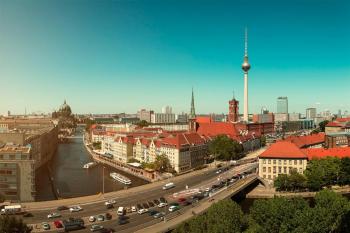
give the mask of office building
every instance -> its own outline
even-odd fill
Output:
[[[277,113],[288,114],[288,98],[286,97],[278,97],[277,100]]]
[[[317,116],[316,108],[307,108],[306,111],[306,119],[315,119]]]

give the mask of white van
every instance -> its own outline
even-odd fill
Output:
[[[21,213],[21,205],[8,205],[10,206],[6,206],[2,209],[1,210],[1,214],[14,214]]]
[[[172,188],[176,187],[175,186],[175,184],[171,182],[172,183],[168,183],[164,185],[162,189],[165,190]]]
[[[118,207],[117,214],[121,216],[125,214],[125,210],[124,207]]]

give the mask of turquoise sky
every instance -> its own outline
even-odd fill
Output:
[[[263,105],[275,112],[277,96],[288,96],[290,112],[296,111],[304,113],[306,108],[314,106],[320,110],[329,109],[335,112],[339,109],[350,110],[350,26],[350,1],[342,0],[265,0],[237,1],[203,0],[199,1],[181,0],[117,0],[113,1],[63,0],[21,0],[0,0],[0,115],[8,111],[15,113],[38,111],[51,111],[67,100],[75,113],[93,113],[136,112],[140,107],[160,111],[163,105],[171,105],[176,112],[189,111],[192,85],[195,91],[196,109],[198,113],[228,112],[228,99],[232,98],[232,90],[243,104],[243,74],[241,68],[244,49],[244,26],[249,28],[249,57],[252,67],[249,73],[250,112],[259,112]]]

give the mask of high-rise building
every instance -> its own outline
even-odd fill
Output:
[[[165,114],[171,114],[172,112],[172,107],[168,106],[164,106],[162,109],[162,113]]]
[[[288,97],[278,97],[277,100],[277,113],[281,113],[288,114]]]
[[[247,123],[249,119],[248,118],[249,111],[248,106],[248,72],[251,66],[250,65],[248,61],[248,38],[247,29],[245,29],[245,45],[244,60],[242,66],[242,68],[244,72],[244,115],[243,120]]]
[[[306,119],[312,119],[316,118],[317,115],[316,108],[307,108],[306,111]]]

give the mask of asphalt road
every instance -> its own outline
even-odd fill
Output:
[[[58,219],[66,219],[70,217],[80,217],[84,216],[84,221],[85,217],[94,216],[108,212],[112,214],[113,218],[109,221],[99,222],[95,224],[100,224],[107,228],[112,228],[119,232],[133,232],[144,227],[154,224],[161,220],[153,218],[146,213],[142,215],[135,213],[128,214],[129,219],[129,223],[122,225],[118,225],[116,211],[119,205],[120,206],[128,207],[133,206],[164,197],[171,203],[173,198],[173,193],[179,192],[185,190],[187,185],[189,189],[196,188],[205,188],[210,186],[215,183],[218,183],[218,178],[223,179],[227,177],[231,177],[236,174],[248,170],[257,164],[247,164],[245,165],[237,166],[225,172],[218,174],[214,171],[218,169],[212,170],[204,171],[185,180],[179,181],[175,183],[176,187],[168,190],[161,190],[164,184],[172,181],[172,179],[163,182],[153,188],[139,192],[130,194],[130,196],[126,197],[114,198],[117,202],[114,209],[107,210],[103,202],[94,204],[82,205],[84,210],[80,212],[71,213],[68,211],[61,211],[62,216]],[[39,228],[42,222],[50,222],[54,220],[47,220],[47,215],[51,212],[58,212],[55,210],[49,211],[32,211],[33,217],[24,218],[24,222],[32,224],[37,224]],[[89,222],[85,221],[86,228],[75,232],[90,232],[90,227]],[[161,208],[155,207],[156,210],[169,214],[167,208]],[[172,215],[177,214],[179,213],[172,213]]]

